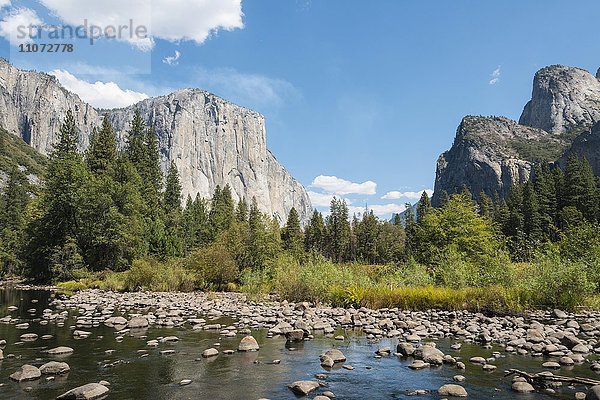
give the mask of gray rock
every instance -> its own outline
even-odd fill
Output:
[[[435,186],[432,202],[437,206],[441,200],[442,192],[455,193],[465,184],[474,193],[497,193],[502,197],[507,196],[513,183],[528,181],[535,161],[526,154],[516,156],[515,144],[525,141],[534,146],[538,143],[548,146],[553,145],[557,148],[556,158],[558,158],[564,149],[568,146],[568,142],[541,130],[520,125],[513,121],[503,117],[481,117],[469,116],[464,118],[459,127],[453,144],[450,150],[442,154],[437,161]]]
[[[256,340],[253,336],[248,335],[241,339],[241,340],[238,347],[238,351],[257,351],[259,350],[259,346]]]
[[[325,367],[326,368],[331,368],[333,367],[335,363],[333,359],[330,357],[326,355],[324,355],[320,357],[321,362],[321,366]]]
[[[319,382],[315,381],[297,381],[288,385],[288,388],[298,395],[306,396],[313,391],[320,387]]]
[[[415,349],[412,343],[402,342],[397,344],[397,352],[401,354],[406,357],[411,356],[414,354]]]
[[[256,198],[260,210],[284,223],[291,208],[295,207],[302,221],[307,221],[311,212],[311,203],[305,188],[288,173],[267,148],[265,119],[263,115],[231,103],[203,90],[195,89],[182,89],[168,95],[146,99],[133,106],[111,110],[108,114],[121,146],[126,143],[128,130],[135,109],[139,110],[144,121],[152,127],[157,136],[162,168],[165,173],[172,160],[176,163],[182,184],[183,200],[189,195],[210,198],[216,186],[229,184],[235,201]],[[66,111],[73,110],[76,124],[80,130],[79,146],[82,151],[88,147],[93,128],[101,126],[101,116],[93,107],[81,101],[79,97],[63,88],[55,77],[47,74],[20,70],[0,59],[0,79],[3,89],[0,95],[0,125],[11,133],[26,139],[31,146],[45,155],[51,151]]]
[[[109,389],[105,386],[98,383],[90,383],[85,385],[75,388],[57,397],[57,400],[88,400],[101,399],[106,397],[109,393]]]
[[[65,355],[73,353],[75,351],[71,348],[66,346],[58,346],[60,347],[53,348],[48,350],[47,353],[50,355]]]
[[[468,395],[466,390],[462,386],[454,384],[447,384],[442,386],[438,389],[438,393],[440,396],[463,397],[467,397]]]
[[[48,375],[62,374],[70,371],[70,367],[67,363],[63,362],[50,361],[44,364],[39,368],[41,373],[41,374]]]
[[[132,318],[128,321],[127,326],[128,328],[133,329],[145,328],[149,326],[149,322],[147,318],[143,316],[137,316]]]
[[[304,340],[305,331],[302,329],[293,329],[285,333],[286,340],[289,342],[299,342]]]
[[[336,349],[330,349],[320,355],[321,359],[322,358],[326,356],[331,358],[335,363],[342,362],[346,361],[346,357],[340,350]]]
[[[220,353],[219,352],[217,349],[213,348],[209,348],[209,349],[204,350],[201,355],[202,357],[207,358],[216,356]]]
[[[511,387],[513,391],[520,393],[530,393],[535,391],[534,387],[532,385],[525,381],[517,381],[513,383]]]
[[[25,364],[17,371],[10,375],[10,379],[18,382],[34,380],[39,379],[41,376],[40,368],[39,370],[37,367],[31,365]]]
[[[521,124],[542,129],[553,134],[558,134],[582,127],[589,127],[600,119],[600,83],[597,78],[583,69],[559,65],[553,65],[541,69],[536,73],[533,84],[532,98],[525,107],[519,121]]]
[[[588,400],[600,400],[600,385],[595,385],[597,386],[593,386],[586,392],[586,396],[585,399]]]

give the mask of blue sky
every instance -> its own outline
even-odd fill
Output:
[[[576,6],[563,1],[508,0],[501,2],[455,0],[441,1],[265,0],[207,0],[201,1],[153,0],[154,14],[145,0],[83,2],[74,0],[0,0],[2,19],[0,23],[0,54],[18,66],[56,73],[63,84],[98,106],[122,105],[184,87],[201,87],[236,103],[257,110],[266,116],[268,145],[284,166],[311,191],[316,205],[325,204],[332,194],[345,197],[356,212],[367,204],[382,216],[398,210],[419,192],[433,187],[437,156],[452,145],[455,130],[464,114],[503,115],[517,120],[530,94],[533,75],[542,66],[558,63],[582,67],[595,73],[600,64],[600,35],[591,16],[600,13],[598,1],[579,1]],[[77,42],[74,54],[51,57],[20,55],[9,43],[14,23],[35,16],[44,23],[75,23],[86,18],[109,22],[111,8],[122,16],[134,17],[143,9],[152,15],[152,44],[144,48],[140,43],[114,40],[100,40],[92,47]]]

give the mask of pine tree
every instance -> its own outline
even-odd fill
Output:
[[[339,262],[348,260],[350,247],[351,234],[350,223],[348,219],[348,209],[345,200],[334,197],[331,202],[330,210],[330,214],[327,218],[328,248],[329,248],[328,255],[334,260]]]
[[[430,199],[428,194],[424,191],[422,194],[420,199],[417,205],[417,222],[418,224],[431,209],[431,204]]]
[[[411,257],[418,246],[416,234],[416,224],[414,212],[412,205],[410,203],[406,203],[405,206],[406,208],[404,218],[404,223],[406,235],[406,250],[407,259]]]
[[[523,229],[528,239],[528,245],[531,247],[536,245],[542,238],[542,233],[541,220],[538,201],[538,198],[534,189],[534,185],[531,181],[524,185],[523,192]]]
[[[248,209],[248,205],[245,198],[242,198],[238,203],[236,207],[236,219],[238,222],[242,222],[247,223],[249,210]]]
[[[379,232],[379,222],[372,210],[368,212],[365,210],[362,219],[358,224],[356,231],[357,249],[357,255],[359,259],[371,263],[376,263],[378,256],[377,247],[377,243]],[[424,215],[426,215],[429,210],[426,210]]]
[[[181,206],[182,188],[177,168],[173,160],[170,165],[166,179],[165,190],[164,194],[163,205],[165,213],[169,213],[175,210],[181,211]]]
[[[299,216],[295,208],[292,207],[288,215],[287,221],[282,233],[283,247],[286,250],[296,258],[300,258],[303,254],[303,248],[304,236],[300,224]]]
[[[60,158],[69,155],[77,154],[78,136],[78,132],[73,114],[71,110],[67,110],[65,119],[59,130],[57,143],[55,144],[53,153],[51,154],[56,158]]]
[[[27,182],[23,174],[18,169],[14,168],[9,171],[7,184],[2,194],[0,194],[0,275],[6,274],[10,275],[19,274],[22,264],[19,254],[23,232],[25,225],[25,215],[26,207],[29,201],[29,196],[27,192]]]
[[[231,190],[228,184],[222,189],[217,184],[211,203],[210,218],[210,222],[212,229],[212,237],[215,238],[222,232],[228,229],[233,223],[235,216],[234,203],[232,197]]]
[[[315,254],[319,254],[324,255],[325,227],[324,220],[322,214],[315,209],[305,229],[305,248],[307,252]]]
[[[88,167],[92,173],[98,173],[102,172],[107,173],[111,173],[114,167],[114,164],[117,158],[117,143],[115,134],[107,116],[105,116],[103,120],[102,127],[99,131],[94,129],[91,139],[89,148],[86,154],[86,160]]]
[[[172,161],[167,175],[163,203],[165,227],[165,255],[168,257],[174,257],[182,255],[184,250],[183,235],[181,224],[182,211],[181,207],[182,189],[177,168],[174,162]]]
[[[558,205],[557,202],[557,195],[552,172],[548,164],[544,164],[543,166],[536,166],[534,170],[534,178],[533,182],[538,201],[540,218],[540,223],[543,236],[552,240],[557,240],[557,230],[556,225]]]
[[[484,192],[482,191],[479,195],[478,204],[479,208],[479,212],[481,216],[489,218],[492,218],[494,211],[494,204],[490,197]]]
[[[77,153],[78,133],[72,113],[68,111],[59,132],[58,139],[50,158],[45,177],[45,184],[40,197],[36,201],[32,214],[33,218],[28,225],[24,250],[24,255],[30,267],[29,272],[32,277],[40,281],[47,281],[51,279],[52,268],[50,260],[51,253],[57,248],[62,248],[68,240],[74,240],[77,246],[80,224],[77,205],[79,200],[83,183],[87,181],[87,170],[80,154]]]

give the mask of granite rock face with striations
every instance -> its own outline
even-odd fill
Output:
[[[462,121],[458,129],[454,143],[450,150],[440,156],[437,163],[435,189],[433,199],[434,205],[439,205],[443,191],[450,194],[459,192],[465,184],[476,197],[482,192],[493,198],[497,193],[502,198],[508,194],[512,184],[526,182],[530,177],[533,164],[530,147],[554,145],[558,148],[563,148],[567,145],[559,139],[542,130],[523,126],[510,119],[501,117],[489,117],[467,116]]]
[[[152,127],[157,135],[163,172],[173,160],[180,173],[184,198],[198,194],[202,197],[210,197],[216,186],[230,184],[235,200],[256,197],[259,208],[283,223],[292,207],[296,208],[302,221],[307,221],[311,211],[311,205],[307,192],[276,159],[266,147],[265,119],[261,114],[231,103],[207,92],[197,89],[183,89],[167,95],[144,100],[133,106],[101,112],[107,115],[114,127],[122,147],[126,142],[130,122],[137,107],[147,124]],[[73,110],[80,133],[80,149],[87,148],[92,128],[100,126],[103,116],[100,112],[84,102],[76,95],[64,89],[54,77],[43,73],[19,70],[2,59],[0,65],[0,127],[22,138],[35,149],[44,154],[49,154],[67,109]]]
[[[520,124],[542,129],[550,133],[557,134],[565,133],[574,130],[580,130],[591,127],[594,123],[600,120],[600,81],[588,71],[578,68],[559,65],[552,65],[539,70],[535,76],[533,84],[532,99],[527,103],[519,120]]]
[[[557,65],[542,68],[536,73],[533,84],[532,98],[525,107],[518,123],[507,118],[491,117],[465,117],[459,127],[452,147],[438,158],[434,194],[432,202],[438,206],[444,191],[450,194],[457,192],[465,185],[477,197],[481,191],[492,197],[497,193],[501,198],[508,195],[513,184],[528,181],[534,165],[540,162],[557,162],[561,166],[571,152],[586,157],[592,164],[596,174],[600,174],[600,125],[594,125],[600,118],[600,81],[584,69]]]
[[[570,147],[558,161],[559,165],[564,167],[570,155],[574,154],[580,158],[585,157],[590,164],[596,176],[600,176],[600,123],[597,123],[589,130],[581,134],[575,139]]]

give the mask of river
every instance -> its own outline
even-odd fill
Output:
[[[505,354],[502,348],[484,349],[478,345],[465,343],[460,351],[451,350],[449,340],[436,341],[444,353],[463,358],[468,367],[464,372],[449,366],[414,371],[408,368],[412,361],[393,356],[376,358],[374,353],[379,347],[388,346],[395,350],[397,339],[385,339],[372,343],[358,331],[336,331],[333,336],[316,335],[314,340],[288,346],[282,337],[268,338],[266,329],[252,332],[260,345],[260,352],[221,354],[214,358],[200,358],[202,351],[217,344],[219,350],[236,349],[241,337],[223,338],[218,332],[177,327],[172,328],[150,327],[143,337],[126,336],[118,343],[114,329],[103,325],[84,329],[93,332],[87,339],[74,339],[72,333],[76,315],[73,309],[62,327],[53,322],[44,325],[40,324],[42,311],[48,307],[53,295],[50,291],[1,288],[0,317],[10,315],[30,324],[29,329],[17,329],[14,324],[0,324],[0,338],[8,342],[3,348],[5,358],[0,363],[0,399],[51,399],[77,386],[102,380],[110,382],[109,399],[284,399],[298,398],[286,386],[293,381],[314,379],[315,374],[324,373],[327,387],[310,394],[308,399],[327,390],[334,392],[338,399],[406,399],[410,390],[425,389],[432,392],[416,398],[438,399],[437,388],[451,382],[454,375],[461,374],[467,378],[463,384],[472,399],[573,399],[575,391],[585,391],[584,387],[558,389],[557,394],[516,394],[510,390],[511,380],[503,377],[505,368],[515,368],[535,372],[543,370],[540,364],[547,359]],[[71,372],[48,382],[43,375],[39,380],[19,383],[9,380],[9,375],[26,363],[38,366],[53,359],[43,351],[56,346],[70,346],[75,352],[60,359],[70,364]],[[345,364],[354,366],[353,371],[338,367],[327,371],[320,366],[319,354],[333,347],[339,348],[349,358]],[[495,372],[484,372],[480,366],[471,364],[466,360],[473,356],[490,357],[494,350],[504,354],[493,363],[499,367]],[[561,369],[559,374],[595,377],[600,377],[589,369],[589,363]],[[146,347],[147,340],[176,335],[180,340],[174,344],[163,343],[157,348]],[[20,335],[25,333],[36,333],[40,338],[31,342],[20,342]],[[222,318],[210,323],[230,324],[233,320]],[[175,349],[173,355],[161,355],[160,350]],[[191,384],[184,386],[179,385],[182,379],[191,379]],[[335,335],[345,335],[345,341],[334,340]],[[51,339],[41,340],[42,335],[52,335]],[[9,312],[8,306],[17,306],[17,310]],[[277,365],[272,360],[282,360]]]

